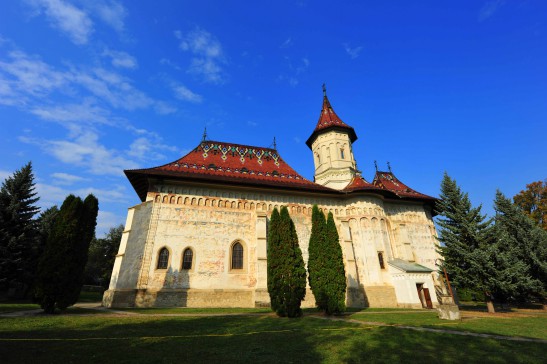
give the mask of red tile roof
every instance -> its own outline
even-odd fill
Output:
[[[346,192],[361,191],[375,191],[382,190],[367,181],[359,174],[356,174],[352,180],[342,191]]]
[[[337,129],[346,131],[349,135],[352,144],[357,138],[356,134],[353,128],[342,121],[335,112],[332,107],[325,93],[323,100],[323,103],[321,113],[316,127],[311,135],[306,142],[307,146],[311,148],[311,146],[318,135],[325,131],[333,129]]]
[[[211,141],[204,141],[189,153],[176,161],[157,167],[124,171],[140,198],[144,201],[148,190],[148,177],[183,179],[189,179],[205,181],[217,181],[249,185],[258,185],[294,189],[329,192],[336,193],[336,191],[308,180],[300,175],[285,162],[274,149]]]
[[[402,198],[413,198],[429,200],[436,200],[435,198],[418,192],[410,188],[399,180],[395,176],[391,171],[389,172],[376,171],[376,173],[372,184],[376,187],[393,192],[398,196]]]

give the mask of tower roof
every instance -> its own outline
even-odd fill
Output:
[[[324,93],[322,109],[316,127],[311,135],[306,142],[306,143],[310,149],[317,136],[329,130],[337,129],[344,132],[348,133],[352,144],[357,138],[356,134],[353,128],[342,121],[338,116],[333,109],[327,97],[325,87],[324,89]]]
[[[188,154],[170,163],[152,168],[128,170],[124,171],[142,201],[146,199],[149,186],[149,178],[180,180],[192,180],[202,182],[217,182],[242,185],[251,185],[313,191],[335,192],[335,191],[306,179],[299,174],[283,160],[275,149],[229,143],[204,140]]]

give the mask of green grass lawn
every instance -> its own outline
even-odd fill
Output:
[[[518,342],[405,330],[392,327],[382,327],[362,325],[339,321],[322,320],[311,317],[290,319],[267,316],[185,317],[161,317],[134,315],[121,317],[103,316],[40,315],[38,316],[0,319],[0,357],[3,363],[24,363],[29,362],[52,363],[207,363],[226,362],[249,363],[374,363],[426,362],[445,363],[479,362],[484,363],[543,363],[547,352],[547,345],[540,343]]]
[[[26,302],[19,303],[7,302],[1,302],[0,305],[0,314],[3,313],[8,313],[18,311],[23,311],[40,309],[40,306],[37,304]]]
[[[273,312],[270,308],[198,308],[177,307],[173,308],[130,308],[114,309],[117,310],[131,312],[141,314],[231,314],[229,313],[246,314],[260,313],[264,314]]]
[[[420,312],[418,313],[380,313],[376,314],[358,313],[352,314],[351,318],[366,322],[380,322],[389,324],[437,328],[451,330],[466,331],[478,333],[485,333],[497,335],[514,336],[530,338],[537,338],[547,340],[547,315],[538,312],[537,316],[521,317],[483,317],[465,318],[460,321],[439,320],[436,312]]]

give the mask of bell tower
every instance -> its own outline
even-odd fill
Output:
[[[352,148],[352,144],[357,138],[356,134],[353,128],[342,121],[334,111],[327,97],[325,84],[323,87],[323,103],[321,113],[316,127],[311,135],[306,142],[307,146],[312,150],[314,158],[315,170],[315,182],[324,186],[340,190],[346,187],[356,174],[356,164]]]

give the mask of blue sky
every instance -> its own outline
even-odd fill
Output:
[[[341,119],[355,128],[359,139],[353,144],[357,163],[369,182],[374,175],[374,159],[383,170],[388,160],[398,178],[422,193],[438,196],[443,171],[447,171],[469,194],[474,204],[482,203],[489,214],[497,187],[511,197],[531,182],[546,179],[547,89],[547,2],[542,0],[516,1],[278,1],[274,2],[220,1],[27,0],[3,2],[0,20],[0,180],[32,160],[42,207],[60,204],[67,194],[96,194],[100,201],[98,235],[125,220],[126,209],[140,201],[124,176],[123,169],[158,166],[176,159],[198,145],[206,126],[209,139],[269,147],[275,135],[280,155],[303,176],[313,179],[313,156],[304,143],[316,125],[322,101],[321,84],[326,83],[330,101]]]

